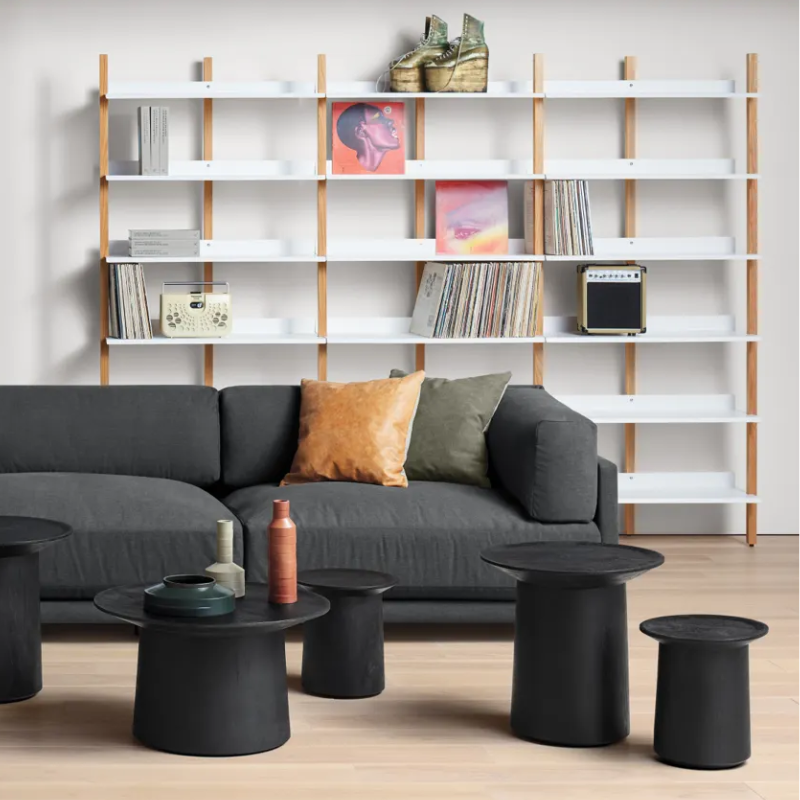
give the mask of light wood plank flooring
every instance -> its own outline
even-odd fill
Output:
[[[628,798],[659,800],[793,800],[798,797],[798,538],[762,536],[756,549],[748,549],[740,538],[640,537],[635,543],[661,550],[668,557],[665,566],[628,584],[632,733],[625,743],[602,749],[567,749],[539,746],[514,739],[507,729],[513,639],[509,628],[390,628],[387,633],[387,691],[378,698],[360,701],[334,701],[308,697],[299,692],[300,638],[291,636],[288,646],[293,737],[283,748],[263,755],[226,759],[196,759],[154,752],[137,745],[130,736],[137,642],[126,627],[53,628],[44,633],[44,691],[32,701],[0,707],[0,800],[128,800],[174,798],[241,800],[407,800],[624,800]],[[743,768],[718,772],[685,771],[664,766],[651,758],[656,660],[656,643],[638,632],[638,623],[649,616],[695,611],[753,616],[770,624],[771,634],[751,647],[753,758]]]

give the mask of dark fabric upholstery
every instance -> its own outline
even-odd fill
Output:
[[[179,386],[125,386],[103,387],[73,386],[0,387],[0,473],[60,472],[116,474],[179,480],[199,486],[210,486],[220,478],[220,440],[217,392],[209,387]]]
[[[300,400],[300,386],[243,386],[223,389],[220,393],[220,419],[222,431],[222,480],[225,485],[232,488],[279,482],[289,471],[298,445]]]
[[[90,599],[101,589],[116,585],[155,582],[169,574],[202,571],[215,560],[216,520],[232,517],[227,508],[206,492],[187,483],[155,478],[67,473],[18,473],[0,475],[0,514],[46,517],[62,521],[74,527],[72,536],[43,550],[40,555],[42,599]],[[242,563],[242,535],[240,523],[234,520],[234,559]]]
[[[597,440],[595,424],[549,395],[544,389],[532,387],[509,387],[500,403],[487,433],[487,441],[493,473],[504,489],[514,496],[533,519],[545,523],[588,522],[594,518],[597,506]]]
[[[618,474],[617,466],[613,462],[598,456],[598,500],[595,520],[601,535],[602,541],[607,544],[617,544],[619,540]]]
[[[244,524],[245,562],[249,581],[266,581],[266,531],[272,515],[272,501],[279,498],[291,500],[291,515],[298,528],[298,568],[342,566],[390,571],[399,579],[399,586],[391,591],[394,598],[511,599],[514,595],[514,580],[480,561],[480,551],[494,544],[542,540],[601,541],[595,523],[547,525],[532,521],[515,501],[494,490],[440,482],[411,482],[407,489],[362,484],[329,482],[285,487],[266,485],[238,489],[223,500]]]

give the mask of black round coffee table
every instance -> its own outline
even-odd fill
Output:
[[[159,616],[143,611],[143,586],[108,589],[95,597],[95,605],[102,611],[140,627],[133,734],[143,745],[173,753],[201,756],[230,756],[263,752],[283,745],[290,737],[285,651],[285,629],[326,614],[330,605],[325,598],[300,588],[297,602],[290,605],[270,605],[267,586],[247,584],[245,597],[237,599],[234,613],[215,617],[189,618]]]
[[[0,703],[16,702],[34,696],[42,689],[39,566],[39,551],[50,544],[70,535],[71,529],[67,524],[47,519],[4,515],[0,520]]]
[[[511,729],[518,737],[542,743],[565,746],[602,746],[618,741],[629,734],[629,701],[626,602],[626,582],[662,564],[665,558],[658,552],[636,547],[590,543],[546,543],[497,546],[482,552],[481,559],[517,578],[516,622],[511,717]]]
[[[714,615],[679,615],[650,619],[640,625],[641,631],[659,642],[658,676],[654,736],[654,749],[661,760],[676,766],[699,769],[723,769],[738,766],[750,758],[749,663],[749,643],[768,634],[768,625],[751,619]]]
[[[346,699],[369,697],[381,693],[385,687],[383,616],[382,594],[396,584],[396,578],[386,573],[355,569],[333,569],[308,570],[299,573],[297,582],[328,598],[331,605],[329,614],[305,625],[302,670],[302,687],[307,693],[325,697]]]

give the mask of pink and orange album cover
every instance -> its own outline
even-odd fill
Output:
[[[399,102],[374,104],[361,102],[354,103],[336,102],[332,106],[332,170],[334,174],[405,174],[405,103]]]
[[[508,200],[507,183],[503,181],[436,181],[436,254],[508,254]]]

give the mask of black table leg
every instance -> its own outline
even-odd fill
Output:
[[[626,605],[625,584],[593,588],[557,588],[519,582],[517,586],[515,648],[511,716],[511,728],[517,736],[543,743],[566,746],[602,746],[621,740],[629,734],[629,712]]]
[[[38,552],[23,555],[0,558],[0,704],[24,700],[37,694],[42,688],[39,571]]]
[[[303,628],[304,636],[302,670],[302,687],[307,693],[330,698],[363,698],[379,694],[385,689],[383,608],[381,595],[354,595],[332,594],[327,596],[331,604],[328,614],[306,623]]]
[[[138,740],[152,748],[180,754],[203,756],[232,756],[266,751],[281,746],[290,738],[290,731],[285,654],[285,637],[283,631],[228,636],[184,635],[178,632],[143,628],[140,637],[133,733]]]
[[[654,738],[654,749],[661,760],[674,765],[699,769],[722,769],[738,766],[750,757],[749,664],[749,650],[748,645],[672,643],[659,644],[658,676]]]

